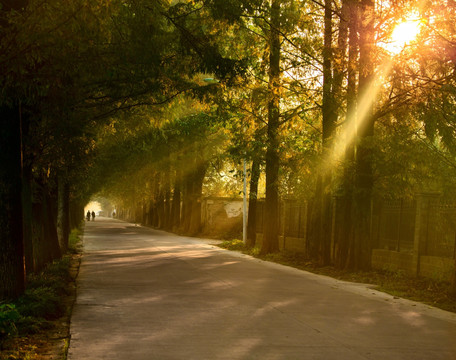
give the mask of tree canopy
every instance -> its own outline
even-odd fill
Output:
[[[309,201],[312,220],[308,256],[347,267],[368,268],[371,245],[368,232],[370,205],[373,198],[405,199],[424,191],[438,191],[454,199],[456,161],[455,122],[456,3],[452,0],[439,1],[397,0],[249,0],[145,1],[26,0],[19,2],[0,1],[0,95],[1,137],[4,150],[0,175],[0,195],[4,207],[0,216],[0,269],[7,277],[0,279],[0,298],[14,296],[23,291],[24,259],[26,272],[36,272],[44,263],[64,251],[68,227],[80,221],[81,207],[97,194],[105,196],[132,219],[140,219],[149,225],[196,235],[200,229],[201,196],[236,194],[243,159],[249,162],[252,201],[256,201],[257,193],[266,196],[266,227],[262,253],[278,251],[279,202],[286,197]],[[338,259],[331,259],[327,230],[332,196],[342,196],[350,205],[345,238],[339,245]],[[408,23],[416,29],[415,37],[407,38],[398,25]]]

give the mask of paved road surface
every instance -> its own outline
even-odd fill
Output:
[[[348,360],[371,359],[385,360],[456,359],[456,316],[427,306],[393,298],[363,286],[346,283],[269,263],[217,248],[207,241],[177,236],[106,218],[98,218],[86,225],[84,240],[84,254],[78,280],[78,295],[72,318],[69,360],[108,359],[112,360],[223,359],[229,360],[242,359],[295,359]]]

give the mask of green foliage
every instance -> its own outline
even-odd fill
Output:
[[[71,276],[69,271],[70,259],[68,255],[63,258],[48,265],[46,269],[41,273],[37,275],[30,275],[28,279],[28,285],[27,283],[28,290],[38,289],[43,288],[49,288],[51,292],[52,292],[58,295],[66,294],[66,284],[71,280]]]
[[[64,313],[65,308],[61,298],[68,293],[68,284],[72,279],[69,272],[70,263],[70,259],[68,256],[51,264],[41,273],[37,275],[33,275],[29,277],[26,292],[13,303],[8,303],[0,304],[0,344],[10,336],[36,333],[44,329],[48,329],[51,326],[49,321],[61,317]]]
[[[0,349],[1,347],[2,341],[8,337],[17,333],[17,329],[16,325],[20,318],[21,317],[14,304],[0,304]]]
[[[40,287],[36,288],[27,289],[23,296],[17,301],[17,310],[24,316],[32,316],[38,318],[43,318],[49,320],[57,318],[63,315],[63,309],[60,303],[60,298],[54,287]]]
[[[82,248],[81,236],[82,236],[81,232],[79,229],[75,228],[71,230],[69,237],[68,251],[72,254],[76,254],[81,252]]]
[[[222,242],[219,246],[228,250],[235,251],[242,251],[247,250],[243,241],[238,239],[234,239],[232,240],[227,240]]]

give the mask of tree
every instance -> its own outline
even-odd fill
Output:
[[[264,238],[260,252],[265,254],[279,251],[279,243],[278,239],[279,231],[279,145],[278,137],[280,112],[280,99],[279,95],[281,86],[280,81],[280,35],[279,31],[280,27],[280,2],[277,0],[273,0],[271,5],[269,41],[269,71],[268,90],[269,94],[268,107],[267,145],[265,161],[266,173],[266,192]]]
[[[322,55],[323,55],[323,65],[322,114],[322,157],[327,159],[331,157],[330,153],[337,123],[337,118],[336,97],[339,96],[339,84],[336,84],[336,77],[339,76],[338,82],[341,82],[340,75],[341,71],[336,75],[337,68],[333,63],[333,0],[326,0],[324,4],[324,39]],[[330,263],[331,249],[330,250],[331,234],[331,211],[330,207],[331,201],[331,167],[323,166],[318,178],[313,211],[314,220],[313,224],[313,238],[309,240],[308,254],[314,258],[318,257],[320,263],[326,265]],[[344,35],[340,30],[339,34],[342,42]],[[343,24],[343,19],[340,20],[341,24]]]
[[[132,7],[121,4],[90,4],[83,0],[63,4],[57,0],[16,2],[14,12],[6,2],[1,9],[0,65],[5,70],[0,77],[1,90],[0,105],[3,113],[5,146],[11,148],[4,155],[9,161],[1,163],[3,176],[0,182],[3,190],[4,210],[1,215],[4,232],[2,236],[6,257],[0,266],[8,276],[3,281],[0,297],[18,295],[23,289],[23,274],[12,274],[23,269],[21,250],[24,246],[27,272],[36,270],[59,254],[44,245],[51,245],[56,233],[56,210],[59,209],[60,246],[65,251],[68,237],[69,211],[81,207],[71,205],[68,201],[75,199],[85,200],[88,192],[82,189],[72,196],[71,192],[75,187],[71,180],[80,180],[86,174],[97,127],[103,124],[113,112],[143,103],[161,103],[189,86],[187,81],[177,80],[176,67],[163,69],[162,61],[170,55],[171,44],[167,41],[174,36],[167,26],[164,15],[142,26],[156,25],[152,32],[154,36],[140,45],[152,45],[155,51],[146,52],[135,42],[116,41],[128,34],[133,38],[139,34],[140,16],[148,12],[130,11]],[[162,85],[166,80],[171,84],[168,91],[164,93]],[[60,208],[56,206],[57,198],[48,195],[60,193]],[[128,20],[118,27],[120,19]],[[140,63],[135,53],[143,56]],[[165,9],[160,5],[155,12]],[[43,211],[37,211],[36,206],[41,206]],[[22,199],[24,211],[20,209]],[[56,190],[60,183],[61,191]],[[13,289],[13,281],[17,286]]]
[[[16,297],[23,292],[25,283],[25,276],[23,258],[23,233],[21,187],[21,180],[22,164],[21,160],[22,150],[21,136],[22,116],[22,104],[16,99],[10,99],[9,103],[0,100],[0,140],[2,144],[0,175],[0,199],[2,206],[0,213],[0,270],[1,274],[0,281],[0,299]],[[0,10],[0,33],[9,30],[8,17],[11,11],[20,11],[27,2],[18,2],[14,4],[4,4]]]
[[[24,291],[24,276],[25,278],[23,259],[23,239],[21,195],[21,148],[20,125],[21,124],[20,113],[21,107],[18,105],[12,107],[4,106],[0,107],[0,140],[2,144],[0,175],[0,199],[2,206],[0,214],[0,299],[16,297]]]
[[[293,128],[304,121],[311,121],[310,113],[315,107],[313,90],[309,90],[312,94],[306,94],[308,84],[312,83],[313,73],[317,60],[311,50],[317,41],[311,32],[315,29],[309,25],[314,6],[302,1],[271,1],[232,2],[209,1],[208,3],[215,19],[223,19],[236,26],[236,42],[224,41],[232,47],[227,46],[227,51],[236,56],[249,59],[245,80],[237,94],[238,98],[231,102],[231,109],[236,108],[233,120],[250,124],[236,127],[243,135],[256,135],[248,140],[263,142],[263,154],[257,158],[265,159],[266,185],[266,226],[261,251],[265,253],[278,251],[278,210],[281,184],[285,184],[281,175],[288,169],[282,165],[288,149],[283,146],[287,141],[287,135],[293,136]],[[298,32],[305,32],[309,37],[298,36]],[[250,45],[253,41],[258,45],[254,49]],[[256,131],[251,131],[253,122]],[[244,99],[255,99],[251,103]],[[247,150],[247,156],[252,154]]]

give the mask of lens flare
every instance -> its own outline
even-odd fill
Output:
[[[393,31],[391,35],[391,40],[386,44],[384,46],[385,49],[394,54],[400,53],[405,47],[414,41],[420,32],[422,24],[421,20],[414,18],[416,19],[408,19],[398,24]]]

